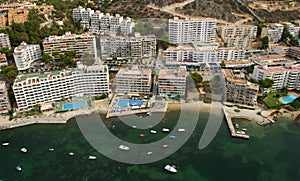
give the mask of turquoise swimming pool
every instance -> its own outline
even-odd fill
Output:
[[[294,94],[289,94],[291,95],[282,98],[281,101],[282,103],[287,104],[291,103],[292,102],[299,97],[298,95]]]
[[[68,103],[63,105],[63,110],[67,110],[76,109],[82,108],[87,106],[87,103],[85,102],[76,102],[72,103]]]
[[[139,100],[134,100],[126,99],[124,100],[119,100],[118,102],[118,106],[120,107],[135,106],[141,106],[143,103],[143,101]]]

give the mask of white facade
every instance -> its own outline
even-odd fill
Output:
[[[118,93],[137,93],[148,94],[150,93],[152,81],[151,76],[151,69],[147,68],[144,68],[140,69],[136,66],[135,66],[131,68],[121,68],[118,72],[116,76],[116,88],[115,92]]]
[[[271,24],[270,27],[268,27],[262,28],[261,37],[262,38],[267,36],[269,39],[269,43],[275,43],[279,42],[282,36],[283,31],[284,27],[282,24],[275,23],[277,24]]]
[[[126,35],[132,33],[134,26],[134,22],[129,18],[124,19],[123,17],[118,14],[114,16],[110,15],[109,13],[105,13],[105,14],[97,10],[97,11],[92,10],[88,8],[86,9],[80,6],[74,9],[73,10],[73,17],[75,21],[80,21],[80,25],[85,28],[89,29],[90,32],[95,33],[102,33],[108,35],[114,35],[118,33],[119,31],[124,34]]]
[[[259,66],[255,66],[253,74],[253,78],[257,80],[260,80],[268,78],[274,81],[274,83],[271,89],[274,90],[279,90],[285,87],[289,90],[295,89],[300,90],[300,64],[291,64],[293,65],[279,66],[271,67]]]
[[[31,63],[42,58],[42,55],[41,50],[39,45],[29,45],[24,42],[22,42],[19,46],[14,49],[14,53],[13,54],[16,65],[19,71],[20,70],[25,70],[30,68]]]
[[[0,48],[6,48],[10,49],[11,47],[9,36],[8,34],[0,33]]]
[[[296,38],[298,38],[300,30],[300,26],[295,25],[291,23],[286,23],[286,24],[288,28],[289,33]]]
[[[38,104],[62,100],[60,99],[64,98],[69,98],[74,96],[93,95],[99,95],[109,92],[109,75],[107,66],[87,66],[79,65],[77,69],[73,69],[62,71],[50,72],[42,74],[35,74],[19,75],[16,79],[13,85],[13,89],[19,110],[24,110],[32,108]]]
[[[117,37],[107,36],[101,36],[100,39],[101,52],[102,56],[103,59],[110,58],[145,58],[154,57],[156,54],[156,36],[154,35],[150,35],[142,36],[136,35],[135,37],[115,36]]]
[[[180,19],[177,17],[173,18],[175,19],[169,19],[169,42],[175,44],[191,43],[196,42],[200,42],[207,43],[214,42],[216,39],[216,26],[217,20],[212,18],[200,19]]]
[[[186,83],[187,71],[185,66],[181,66],[178,68],[168,68],[161,69],[159,70],[158,79],[158,95],[163,96],[173,97],[178,95],[181,96],[185,96],[186,94]]]
[[[218,48],[217,46],[213,46],[209,44],[205,45],[197,46],[197,44],[195,48],[191,46],[184,46],[170,47],[166,50],[164,52],[164,59],[168,61],[183,61],[188,62],[207,63],[214,63],[224,61],[230,61],[243,60],[245,57],[245,51],[241,49],[235,48]]]

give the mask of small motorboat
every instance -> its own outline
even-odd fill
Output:
[[[239,124],[236,123],[235,126],[236,129],[239,129]]]
[[[26,153],[27,151],[28,150],[24,147],[20,149],[21,152]]]
[[[241,134],[241,131],[236,131],[237,134]]]
[[[166,128],[163,128],[162,131],[165,132],[169,132],[170,130]]]
[[[141,133],[141,134],[138,136],[143,137],[146,135]]]
[[[69,153],[70,156],[74,156],[74,153],[72,152]]]
[[[175,167],[177,166],[173,166],[167,165],[163,168],[166,170],[172,173],[177,173],[177,171]]]
[[[136,126],[132,126],[132,128],[136,128]]]
[[[164,147],[162,148],[165,148],[169,146],[166,144],[162,146]]]
[[[112,129],[115,129],[115,125],[112,125]]]
[[[17,171],[22,171],[21,165],[20,167],[19,164],[16,168]]]
[[[178,132],[184,132],[186,130],[182,128],[180,128],[179,127]]]
[[[242,131],[247,131],[247,129],[246,128],[242,128]]]
[[[150,155],[154,152],[147,152],[147,155]]]
[[[91,156],[91,155],[87,158],[90,160],[96,160],[96,156]]]
[[[147,115],[150,116],[152,115],[152,112],[148,112]]]
[[[241,131],[240,130],[241,134],[245,135],[246,134],[245,131]]]
[[[54,150],[54,148],[49,148],[48,150],[51,152],[55,151]]]
[[[121,150],[128,151],[129,149],[130,148],[124,145],[120,145],[119,148]]]
[[[154,130],[150,130],[150,133],[155,134],[158,132]]]
[[[169,138],[174,139],[177,137],[173,135],[170,135]]]
[[[9,146],[11,144],[9,142],[6,142],[2,143],[2,146]]]

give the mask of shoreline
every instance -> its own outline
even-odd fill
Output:
[[[63,124],[67,123],[71,119],[77,116],[81,116],[88,115],[95,111],[101,114],[107,114],[108,107],[105,101],[98,104],[93,104],[92,107],[77,110],[63,113],[52,113],[47,112],[39,116],[34,116],[21,118],[17,118],[10,121],[6,115],[6,117],[2,116],[0,119],[0,131],[35,124]],[[169,102],[167,108],[167,112],[172,111],[176,111],[180,110],[184,107],[185,110],[196,111],[207,113],[210,113],[220,109],[220,107],[213,107],[213,103],[205,103],[202,101],[196,101],[187,103],[173,102]],[[249,121],[255,122],[261,125],[269,124],[271,122],[261,121],[266,119],[256,114],[258,112],[262,110],[258,110],[240,109],[242,111],[238,113],[233,111],[237,107],[230,107],[224,106],[222,107],[229,111],[233,118],[240,117],[242,116]],[[152,111],[155,112],[157,111]]]

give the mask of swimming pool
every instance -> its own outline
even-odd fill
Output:
[[[139,100],[134,100],[126,99],[124,100],[119,100],[118,102],[118,106],[121,107],[133,106],[133,105],[137,106],[141,106],[143,103],[143,101]]]
[[[71,103],[65,104],[63,106],[63,110],[67,110],[76,109],[82,108],[87,106],[87,103],[85,102],[73,102],[75,103]]]
[[[288,104],[292,102],[299,97],[299,96],[295,94],[291,94],[291,95],[284,97],[281,99],[281,102],[285,104]]]

